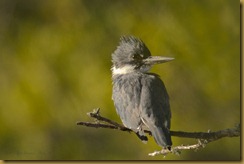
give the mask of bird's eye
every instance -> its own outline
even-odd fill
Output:
[[[134,60],[142,60],[143,59],[143,55],[138,54],[134,54],[133,57]]]

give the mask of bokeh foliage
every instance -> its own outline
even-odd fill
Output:
[[[86,113],[99,106],[103,115],[115,120],[119,121],[111,99],[111,54],[115,49],[121,35],[134,35],[140,37],[147,45],[153,55],[162,55],[176,58],[172,62],[154,67],[152,71],[158,73],[164,81],[171,98],[172,118],[172,130],[195,131],[219,130],[231,127],[240,122],[240,2],[231,0],[139,0],[55,0],[51,1],[31,0],[20,1],[16,0],[1,0],[0,5],[0,133],[0,159],[77,160],[163,160],[240,160],[240,138],[227,138],[211,143],[204,149],[197,152],[185,151],[179,156],[170,155],[165,158],[161,157],[148,157],[147,154],[159,148],[151,137],[147,145],[142,144],[135,135],[122,132],[104,129],[95,129],[76,126],[76,122],[80,120],[88,120]],[[195,143],[194,140],[172,137],[174,145]]]

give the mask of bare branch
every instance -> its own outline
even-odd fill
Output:
[[[220,130],[215,132],[209,132],[211,131],[205,132],[190,132],[174,131],[170,131],[172,137],[173,136],[178,137],[191,138],[198,139],[198,143],[197,144],[189,145],[183,145],[172,147],[171,150],[165,149],[159,150],[161,151],[156,151],[152,153],[149,153],[149,156],[162,155],[166,155],[170,153],[179,155],[181,150],[187,150],[191,149],[198,150],[199,148],[203,148],[210,142],[220,139],[224,137],[239,137],[240,135],[240,124],[239,124],[233,128],[229,129]],[[93,110],[93,112],[87,113],[89,117],[95,118],[95,122],[77,122],[77,125],[79,125],[96,128],[101,128],[116,129],[122,131],[132,132],[135,133],[135,132],[128,128],[118,123],[107,118],[101,116],[99,112],[101,112],[99,108]],[[151,132],[147,130],[144,130],[144,132],[149,134],[151,136]],[[102,123],[98,122],[100,121],[104,123]]]

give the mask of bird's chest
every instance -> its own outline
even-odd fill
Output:
[[[141,91],[142,87],[141,82],[141,77],[139,76],[135,76],[126,75],[122,76],[119,76],[113,79],[113,99],[116,104],[120,104],[125,108],[129,106],[131,108],[138,108],[138,107],[140,104]]]

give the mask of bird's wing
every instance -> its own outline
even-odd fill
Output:
[[[170,121],[171,115],[169,101],[169,97],[167,93],[166,89],[163,83],[157,75],[153,74],[145,74],[146,77],[141,79],[142,88],[141,92],[140,107],[141,118],[145,125],[149,128],[152,133],[153,136],[157,143],[163,147],[166,147],[172,145],[169,129],[170,129]]]

